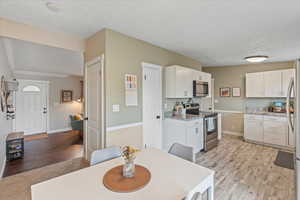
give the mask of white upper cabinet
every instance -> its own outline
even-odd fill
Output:
[[[178,66],[171,66],[166,68],[165,72],[166,90],[166,97],[169,98],[192,98],[193,94],[192,73],[193,75],[192,70],[189,69],[184,67]]]
[[[274,98],[281,97],[286,97],[287,95],[287,91],[289,83],[292,77],[295,77],[295,69],[289,69],[287,70],[282,70],[272,71],[253,73],[247,73],[246,76],[246,97],[276,97]]]
[[[264,88],[264,77],[263,72],[260,72],[256,73],[247,73],[246,76],[246,97],[260,97],[264,96],[265,91]]]
[[[282,95],[281,83],[282,81],[282,75],[281,71],[269,71],[263,73],[264,77],[264,84],[265,92],[264,96],[269,97],[281,97]]]
[[[193,80],[198,80],[207,81],[209,84],[209,96],[211,96],[211,74],[184,67],[175,65],[176,66],[172,66],[166,67],[165,72],[165,78],[166,94],[166,98],[192,98],[193,96]]]
[[[295,69],[289,69],[287,70],[282,70],[282,93],[283,97],[286,97],[287,96],[288,88],[289,85],[292,78],[295,78]],[[292,93],[292,97],[294,96]]]

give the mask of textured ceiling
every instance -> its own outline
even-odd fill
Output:
[[[83,70],[83,57],[81,53],[63,49],[46,46],[24,41],[12,39],[2,38],[0,36],[0,42],[2,42],[4,48],[0,50],[3,50],[7,56],[10,65],[12,69],[16,72],[24,71],[29,72],[48,73],[64,75],[83,75],[82,68]]]
[[[277,0],[191,0],[187,1],[179,0],[74,0],[48,0],[52,2],[56,2],[62,11],[57,13],[51,12],[46,8],[44,0],[0,0],[0,17],[7,18],[18,22],[35,25],[50,30],[57,30],[78,35],[85,38],[103,28],[109,28],[151,43],[180,53],[194,58],[202,62],[204,66],[245,64],[243,57],[256,54],[265,54],[270,56],[269,62],[291,60],[300,57],[300,0],[283,1]]]

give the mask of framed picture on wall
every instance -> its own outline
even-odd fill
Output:
[[[240,97],[241,95],[241,88],[237,87],[233,87],[232,90],[232,96],[235,97]]]
[[[61,93],[61,103],[69,103],[73,101],[73,91],[71,90],[62,90]]]
[[[231,95],[231,89],[228,87],[223,87],[225,88],[220,88],[220,97],[230,97]]]

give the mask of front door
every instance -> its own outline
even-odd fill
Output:
[[[89,160],[92,152],[98,149],[105,148],[105,128],[104,119],[105,119],[103,111],[104,100],[104,96],[103,91],[104,93],[103,85],[104,85],[103,81],[104,79],[102,71],[103,61],[103,56],[102,56],[86,65],[85,72],[85,132],[85,157]]]
[[[151,64],[143,63],[143,142],[145,147],[152,147],[160,149],[162,148],[162,87],[161,66]]]
[[[47,98],[48,88],[47,82],[23,80],[19,80],[19,89],[16,94],[16,110],[15,127],[15,131],[23,131],[25,135],[35,134],[39,133],[43,133],[47,131]]]

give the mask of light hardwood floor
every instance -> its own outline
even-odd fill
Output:
[[[48,180],[52,178],[60,176],[89,166],[88,162],[82,158],[75,158],[75,159],[62,162],[50,165],[37,169],[21,173],[11,176],[3,178],[0,182],[0,200],[31,200],[31,185]]]
[[[236,137],[225,136],[218,147],[204,154],[199,154],[197,157],[196,163],[209,168],[215,170],[215,199],[218,200],[277,200],[295,200],[295,174],[294,170],[287,169],[274,165],[274,163],[278,150],[268,147],[247,143]]]
[[[212,169],[216,171],[215,186],[215,200],[294,200],[294,171],[276,166],[273,163],[276,157],[278,150],[253,144],[246,143],[239,139],[230,137],[224,137],[218,147],[204,154],[197,155],[197,163],[201,165]],[[31,200],[30,189],[30,185],[47,180],[51,178],[65,174],[89,166],[86,161],[79,158],[37,169],[5,178],[0,181],[0,200]]]

